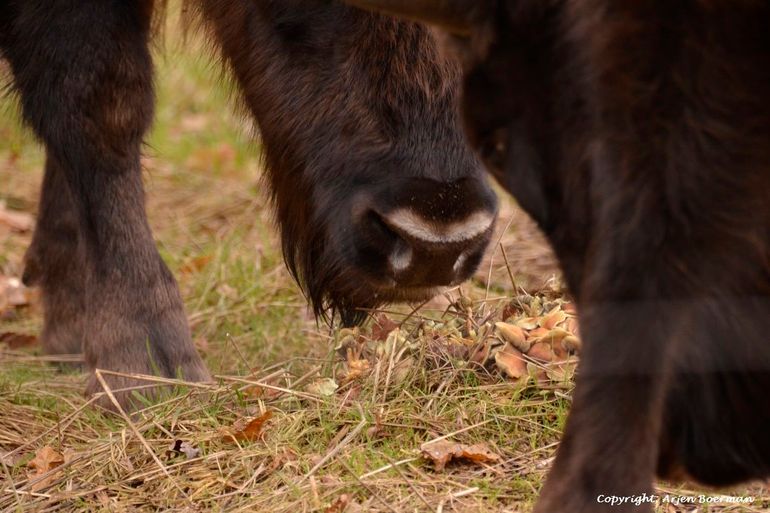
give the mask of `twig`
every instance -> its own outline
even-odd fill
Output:
[[[430,510],[433,509],[431,505],[425,497],[414,485],[408,477],[404,475],[400,468],[396,465],[394,463],[386,454],[381,452],[381,456],[385,458],[389,463],[393,464],[393,468],[407,485]]]
[[[101,369],[95,369],[94,374],[97,379],[110,400],[134,434],[147,451],[150,456],[165,475],[178,491],[190,502],[192,502],[189,497],[173,478],[142,435],[132,421],[115,397],[111,389],[103,378]]]
[[[391,463],[362,475],[360,477],[361,480],[369,478],[395,467],[401,465],[413,462],[421,459],[417,457],[412,457]]]
[[[322,467],[355,438],[359,435],[366,425],[367,423],[364,413],[359,403],[358,407],[362,418],[360,423],[338,444],[333,448],[315,465],[311,469],[300,481],[300,483],[312,476],[316,471]]]
[[[310,400],[322,403],[322,399],[314,395],[272,385],[258,381],[254,381],[243,378],[228,376],[223,376],[217,375],[216,378],[228,381],[258,386],[264,388],[285,393],[291,395]]]
[[[398,511],[392,506],[377,494],[372,488],[358,477],[355,472],[351,469],[347,463],[340,459],[336,460],[348,471],[358,483],[362,486],[376,499],[383,504],[386,508],[394,513],[398,513]]]
[[[452,437],[457,435],[471,430],[482,426],[492,422],[495,419],[489,419],[484,421],[483,421],[448,434],[438,437],[423,444],[426,445],[438,442]]]

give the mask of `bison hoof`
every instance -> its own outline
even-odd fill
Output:
[[[187,358],[185,362],[177,361],[177,372],[173,373],[159,372],[159,368],[140,368],[135,365],[118,365],[105,362],[98,364],[90,374],[85,394],[90,397],[96,396],[94,403],[98,406],[111,411],[117,411],[116,401],[124,411],[130,412],[142,408],[147,401],[156,401],[172,391],[175,384],[167,382],[164,378],[192,382],[203,382],[211,379],[209,372],[197,354],[193,354],[194,358]],[[182,382],[177,386],[183,386]]]
[[[96,403],[114,411],[116,400],[125,410],[132,410],[143,405],[138,395],[155,400],[160,393],[166,393],[172,385],[160,378],[166,378],[197,382],[209,380],[210,375],[192,343],[186,318],[181,303],[166,306],[150,301],[151,309],[141,302],[131,316],[124,309],[105,308],[100,312],[104,318],[89,320],[85,345],[85,356],[88,367],[92,372],[87,385],[87,395],[101,394]]]

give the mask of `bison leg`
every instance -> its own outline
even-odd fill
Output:
[[[41,339],[44,350],[49,354],[70,354],[82,352],[85,314],[85,256],[81,242],[77,213],[69,189],[64,172],[52,157],[46,163],[37,224],[32,243],[26,254],[23,281],[28,285],[37,285],[41,286],[45,320]]]
[[[556,459],[535,511],[539,513],[652,512],[652,487],[658,456],[658,444],[666,380],[666,357],[661,348],[666,326],[666,314],[652,302],[620,301],[615,303],[580,307],[585,342],[573,405]]]
[[[116,372],[154,374],[200,381],[209,376],[191,341],[182,302],[175,281],[157,252],[144,210],[144,196],[139,158],[143,136],[151,121],[153,108],[152,65],[148,48],[151,2],[111,2],[83,0],[31,1],[15,4],[10,37],[3,40],[5,58],[9,59],[24,118],[46,146],[48,157],[48,183],[52,189],[68,188],[72,202],[73,226],[79,234],[83,260],[75,263],[84,279],[69,292],[67,283],[54,279],[44,286],[48,304],[56,304],[70,292],[81,297],[86,312],[82,319],[83,345],[88,369],[105,369]],[[36,247],[30,254],[30,277],[38,265],[46,277],[56,263],[49,256],[58,252],[48,235],[59,230],[43,217]],[[126,377],[104,376],[113,390],[146,383]],[[86,389],[91,394],[103,389],[93,374]],[[130,391],[115,394],[124,403],[130,403]],[[76,259],[78,244],[69,245],[69,256]],[[101,404],[111,405],[105,397]]]

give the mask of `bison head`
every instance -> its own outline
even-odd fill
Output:
[[[473,274],[491,237],[497,209],[496,198],[486,182],[482,167],[466,143],[458,111],[461,76],[460,64],[441,53],[434,32],[422,25],[368,13],[341,4],[318,1],[283,0],[238,3],[238,17],[214,1],[206,14],[243,94],[246,106],[257,119],[267,166],[267,185],[273,197],[287,265],[310,298],[316,313],[339,312],[345,324],[355,323],[365,317],[365,310],[388,302],[425,300],[442,287],[461,283]],[[244,19],[243,25],[230,23],[232,19]]]

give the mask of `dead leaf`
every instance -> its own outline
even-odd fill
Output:
[[[265,422],[272,417],[272,411],[267,411],[262,415],[254,419],[242,426],[242,422],[237,422],[230,428],[225,428],[223,435],[223,440],[230,442],[241,441],[253,441],[259,439],[262,435]]]
[[[469,361],[483,366],[487,361],[489,359],[491,347],[491,343],[487,341],[472,349],[469,356]]]
[[[172,444],[170,448],[166,452],[166,456],[171,456],[180,454],[184,454],[188,459],[198,458],[201,454],[201,450],[193,445],[189,442],[176,439]]]
[[[509,345],[495,354],[495,362],[497,366],[504,374],[513,379],[518,379],[526,375],[527,371],[526,367],[526,363],[521,352]]]
[[[347,365],[348,370],[345,376],[345,381],[349,382],[360,378],[368,373],[370,369],[370,364],[368,360],[364,359],[357,359],[352,356],[352,354],[349,354]]]
[[[33,335],[13,333],[13,332],[0,333],[0,343],[5,343],[9,349],[14,350],[32,346],[38,344],[38,338]]]
[[[65,459],[63,455],[49,446],[45,446],[36,452],[35,457],[28,463],[28,467],[35,470],[32,479],[43,475],[65,463]],[[44,489],[54,482],[57,474],[53,473],[42,480],[33,483],[31,490],[36,491]]]
[[[567,319],[567,315],[561,308],[557,306],[549,312],[541,319],[540,326],[548,330],[552,330],[554,328],[563,321]]]
[[[579,338],[574,336],[570,335],[566,337],[561,341],[561,346],[569,353],[579,353],[582,347],[582,343]]]
[[[571,336],[569,332],[561,328],[554,328],[547,332],[539,341],[544,342],[554,344],[554,345],[558,343],[567,336]]]
[[[375,321],[372,327],[372,340],[385,341],[390,333],[395,329],[399,327],[399,324],[392,320],[385,314],[380,314],[375,317]]]
[[[336,392],[339,386],[332,378],[323,378],[321,379],[317,379],[306,387],[306,391],[312,394],[328,397],[333,396]]]
[[[49,446],[45,446],[38,450],[34,458],[28,463],[28,467],[36,470],[36,474],[43,474],[59,466],[64,463],[64,456]]]
[[[538,327],[529,331],[528,335],[528,339],[531,343],[535,343],[544,337],[548,334],[550,330],[542,327]]]
[[[545,369],[531,362],[527,362],[527,371],[530,379],[539,385],[546,385],[550,382],[549,378]]]
[[[96,492],[95,496],[99,502],[103,509],[109,510],[110,504],[111,506],[111,501],[109,496],[106,491],[102,490]]]
[[[548,377],[551,381],[559,383],[565,383],[569,381],[574,377],[576,366],[575,361],[569,361],[547,366],[545,370]]]
[[[208,265],[212,261],[213,257],[210,255],[203,255],[194,258],[182,266],[179,271],[180,274],[187,275],[193,274],[200,271]]]
[[[565,327],[567,331],[568,331],[577,337],[579,337],[579,324],[577,318],[569,318],[565,324]]]
[[[298,457],[296,453],[290,449],[284,449],[274,456],[271,461],[269,468],[270,474],[276,470],[284,468],[288,464],[296,461]]]
[[[366,433],[369,440],[375,439],[381,437],[386,431],[382,423],[382,419],[380,413],[375,413],[375,424],[367,429]]]
[[[533,330],[537,328],[540,320],[536,317],[525,317],[515,321],[515,325],[523,329],[528,330]]]
[[[504,340],[512,345],[513,347],[522,352],[526,352],[530,346],[526,339],[526,335],[524,331],[521,327],[502,322],[496,322],[495,326],[498,332]]]
[[[502,321],[506,321],[520,311],[519,305],[514,302],[506,304],[502,311],[501,316]]]
[[[351,496],[347,494],[342,494],[334,503],[325,510],[325,513],[340,513],[344,512],[347,508],[351,501]]]
[[[539,342],[534,344],[527,353],[527,356],[540,361],[545,362],[550,362],[554,360],[554,352],[552,347],[549,343],[543,342]]]
[[[437,472],[443,470],[449,461],[457,459],[462,459],[477,463],[494,463],[500,460],[499,456],[490,450],[486,444],[480,443],[470,446],[463,444],[447,441],[440,441],[432,443],[429,442],[422,445],[421,449],[423,456],[432,461]]]

